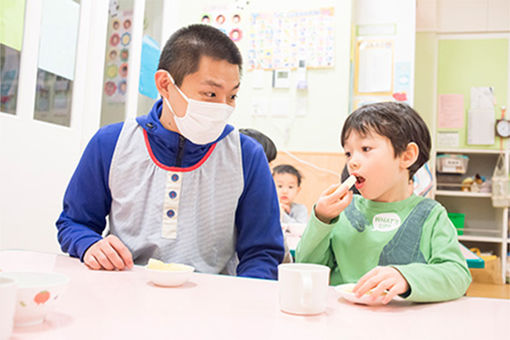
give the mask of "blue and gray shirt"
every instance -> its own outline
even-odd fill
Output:
[[[206,145],[196,145],[177,133],[165,129],[159,122],[163,103],[159,99],[149,114],[128,122],[109,125],[100,129],[90,141],[69,184],[64,199],[64,208],[57,222],[58,237],[62,250],[81,259],[88,248],[102,237],[108,216],[110,233],[119,237],[130,250],[135,264],[144,264],[152,257],[168,262],[178,262],[193,265],[199,272],[232,274],[232,264],[239,260],[236,271],[241,276],[276,279],[277,265],[281,262],[284,253],[282,232],[279,221],[279,206],[274,184],[262,147],[254,140],[237,132],[232,126],[227,125],[221,136],[214,142]]]

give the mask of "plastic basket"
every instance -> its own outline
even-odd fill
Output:
[[[436,164],[437,168],[437,172],[444,173],[451,173],[462,174],[466,173],[469,161],[469,157],[465,155],[451,154],[442,154],[437,156]]]
[[[465,220],[465,214],[461,213],[448,213],[448,217],[455,227],[458,235],[463,235],[463,232]]]

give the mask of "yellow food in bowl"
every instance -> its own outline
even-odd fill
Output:
[[[189,271],[191,267],[186,265],[174,263],[165,263],[159,260],[151,258],[151,260],[150,258],[146,267],[148,269],[166,271]]]

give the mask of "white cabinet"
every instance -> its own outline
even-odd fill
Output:
[[[502,271],[502,282],[504,282],[507,263],[506,262],[510,239],[508,233],[508,207],[500,208],[494,208],[492,204],[491,193],[479,192],[464,192],[453,186],[448,190],[436,190],[440,188],[448,188],[448,186],[441,186],[441,182],[437,180],[437,171],[436,175],[434,195],[436,200],[442,204],[449,212],[465,214],[465,219],[463,235],[459,235],[459,240],[469,248],[476,247],[483,251],[491,251],[500,258]],[[437,149],[434,154],[433,161],[441,154],[460,154],[469,156],[467,172],[461,177],[474,176],[480,174],[490,181],[500,152],[496,150],[456,149],[458,150]],[[509,164],[509,152],[504,150],[506,164]]]

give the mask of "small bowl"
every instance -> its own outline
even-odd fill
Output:
[[[353,292],[353,288],[355,287],[355,283],[347,283],[349,284],[344,284],[336,286],[335,289],[339,295],[351,303],[369,305],[378,305],[382,304],[382,301],[385,293],[373,301],[370,296],[371,291],[358,298]]]
[[[161,269],[152,269],[145,265],[145,268],[149,281],[153,282],[155,285],[169,287],[174,287],[179,286],[183,284],[188,281],[195,269],[194,267],[182,264],[178,264],[178,269],[169,270]]]
[[[14,319],[15,326],[28,326],[42,323],[49,311],[53,309],[60,299],[66,288],[70,280],[66,275],[52,272],[2,272],[0,277],[10,278],[16,281],[17,287],[16,307]]]

